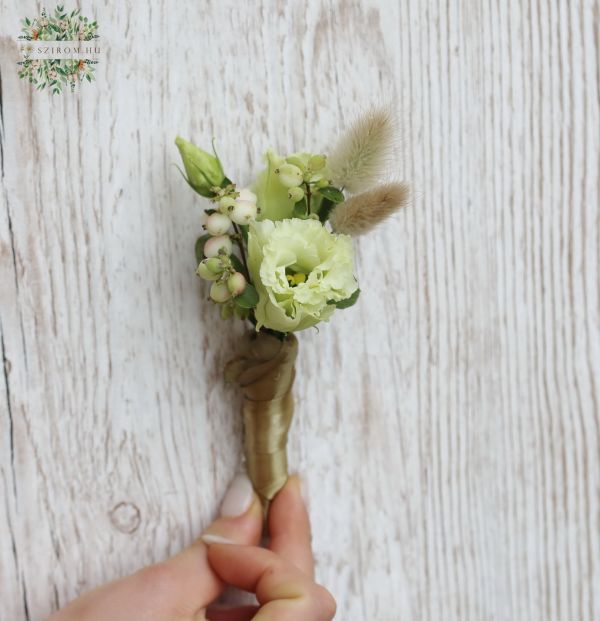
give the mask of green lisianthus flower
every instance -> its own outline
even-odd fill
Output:
[[[255,310],[257,329],[263,326],[281,332],[287,332],[303,330],[329,318],[335,309],[335,304],[351,297],[359,289],[354,274],[352,239],[348,236],[333,234],[317,220],[288,219],[275,222],[267,220],[250,225],[248,244],[248,265],[252,279],[259,295],[259,300]]]

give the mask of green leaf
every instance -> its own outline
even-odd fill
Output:
[[[258,294],[255,288],[252,284],[248,283],[242,294],[233,298],[236,305],[241,308],[248,309],[253,308],[257,305],[259,298]]]
[[[356,289],[356,290],[350,297],[340,301],[336,302],[332,301],[328,302],[330,304],[334,304],[337,309],[345,309],[350,307],[354,305],[358,299],[360,293],[360,289]]]
[[[326,198],[324,198],[319,209],[318,214],[319,218],[322,223],[325,223],[328,219],[333,209],[336,205],[336,203]]]
[[[249,226],[247,225],[239,225],[239,228],[241,232],[244,242],[244,243],[248,244],[248,236]]]
[[[308,214],[307,201],[305,196],[301,201],[295,203],[292,212],[294,218],[306,219]]]
[[[344,202],[345,198],[342,192],[338,189],[332,186],[328,186],[318,189],[319,193],[327,199],[335,203],[339,203]]]
[[[204,257],[204,246],[207,241],[211,236],[206,234],[197,239],[195,246],[195,256],[198,264],[202,261]]]

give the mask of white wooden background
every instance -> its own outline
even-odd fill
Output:
[[[595,0],[254,1],[212,0],[80,2],[84,13],[97,18],[107,51],[95,82],[74,96],[36,93],[16,76],[18,20],[37,11],[34,2],[0,0],[1,67],[0,322],[4,374],[0,387],[0,618],[38,620],[82,591],[179,550],[207,524],[240,460],[238,396],[221,382],[220,373],[242,329],[227,334],[195,273],[192,250],[202,206],[171,165],[179,160],[172,140],[178,132],[206,146],[214,135],[231,177],[246,182],[260,166],[259,155],[270,144],[282,150],[326,147],[360,107],[382,99],[395,99],[404,122],[405,158],[398,172],[418,189],[415,203],[383,230],[357,245],[362,302],[321,329],[301,334],[297,415],[290,447],[291,465],[308,479],[319,578],[337,596],[340,620],[544,620],[589,621],[600,618],[600,392],[599,186],[600,9]]]

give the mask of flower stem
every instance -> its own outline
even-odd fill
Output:
[[[250,281],[250,276],[245,254],[243,236],[240,230],[237,225],[238,224],[233,223],[234,230],[236,233],[237,239],[237,243],[240,250],[241,257],[245,270],[246,274],[245,275],[249,283]]]

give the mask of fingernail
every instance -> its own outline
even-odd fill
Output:
[[[226,493],[221,506],[220,517],[236,517],[244,514],[251,506],[253,499],[253,488],[251,483],[246,475],[238,475],[232,481]]]
[[[234,542],[224,537],[217,535],[207,534],[203,534],[200,538],[204,543],[208,545],[215,544],[227,544],[231,545],[235,543]]]

